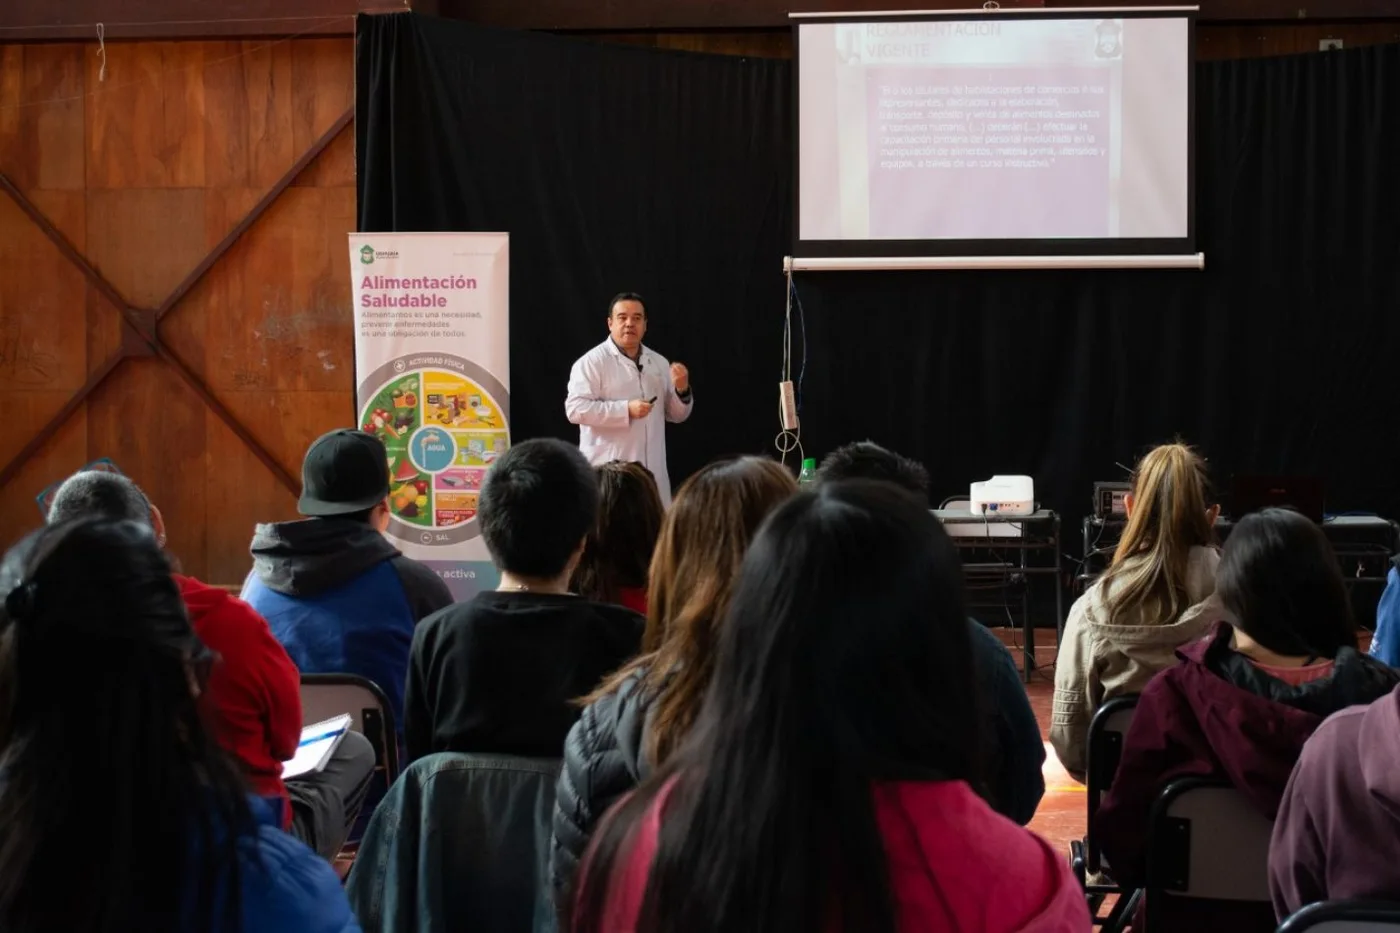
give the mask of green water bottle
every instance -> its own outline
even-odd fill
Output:
[[[798,478],[798,485],[805,486],[814,483],[817,478],[816,460],[813,458],[807,458],[802,461],[801,469]]]

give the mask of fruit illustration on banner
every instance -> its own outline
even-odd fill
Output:
[[[390,476],[390,533],[426,545],[439,537],[424,531],[460,529],[475,521],[479,493],[487,467],[510,447],[505,410],[488,388],[451,365],[411,367],[399,359],[386,383],[370,386],[360,418],[362,429],[379,437],[387,447]]]

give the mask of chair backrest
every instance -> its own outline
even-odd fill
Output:
[[[1395,933],[1400,930],[1400,903],[1365,900],[1346,900],[1317,903],[1303,908],[1286,919],[1278,929],[1278,933]]]
[[[400,772],[397,727],[389,701],[378,685],[363,677],[351,674],[302,674],[300,689],[304,726],[348,713],[352,718],[352,729],[366,737],[373,747],[376,755],[376,769],[384,773],[386,786],[392,784]]]
[[[1086,835],[1086,862],[1089,872],[1101,871],[1101,852],[1092,831],[1096,814],[1112,783],[1121,757],[1124,739],[1139,701],[1136,695],[1111,698],[1097,711],[1090,724],[1087,742],[1087,761],[1086,765],[1088,820],[1089,831]]]
[[[549,876],[550,843],[559,760],[444,753],[415,760],[376,810],[358,854],[346,891],[366,933],[444,933],[464,929],[478,933],[554,933],[557,927]]]
[[[1268,855],[1272,824],[1244,795],[1226,782],[1188,777],[1171,783],[1158,797],[1149,822],[1146,896],[1148,929],[1164,929],[1152,916],[1171,899],[1202,899],[1269,904]]]

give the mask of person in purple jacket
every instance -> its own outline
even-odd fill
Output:
[[[1364,897],[1400,901],[1400,692],[1399,688],[1369,706],[1356,706],[1333,715],[1318,728],[1306,745],[1288,784],[1275,823],[1269,857],[1270,888],[1275,911],[1280,919],[1313,902]]]

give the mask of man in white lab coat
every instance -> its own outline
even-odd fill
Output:
[[[608,315],[609,338],[576,361],[571,370],[565,407],[569,421],[580,426],[580,450],[594,466],[614,460],[640,462],[653,473],[664,505],[670,506],[671,492],[666,460],[665,422],[685,422],[693,408],[688,371],[682,363],[669,364],[667,360],[642,344],[647,322],[645,306],[639,294],[625,292],[613,299]]]

